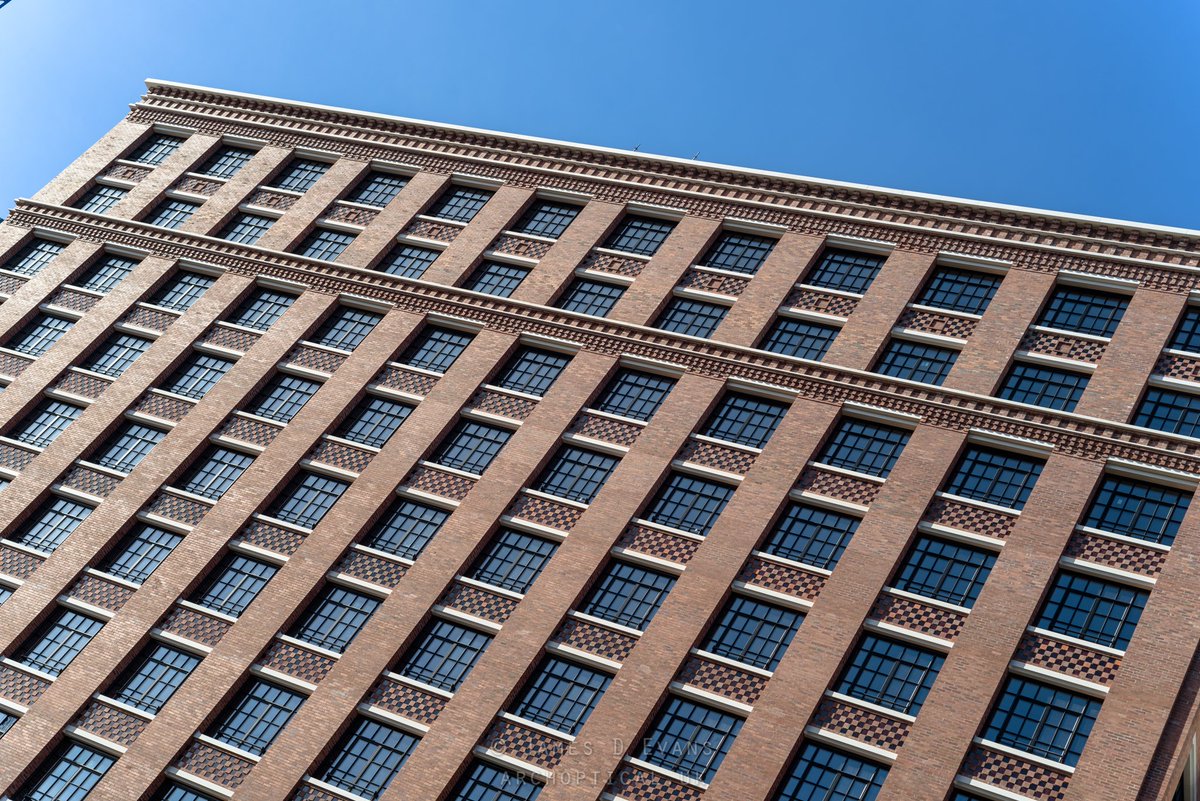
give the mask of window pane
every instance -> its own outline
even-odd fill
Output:
[[[186,139],[180,137],[164,134],[153,134],[128,156],[130,160],[153,166],[159,165],[168,157],[176,152]]]
[[[445,373],[473,338],[473,334],[454,330],[435,327],[429,327],[411,344],[400,360],[404,364],[437,372]]]
[[[461,420],[439,448],[432,461],[437,464],[462,470],[479,475],[484,472],[513,433],[509,430],[469,420]]]
[[[10,349],[36,357],[43,355],[74,325],[73,321],[49,315],[41,315],[25,326],[7,345]]]
[[[145,220],[148,224],[160,226],[172,229],[176,229],[183,225],[195,212],[199,208],[200,204],[174,199],[168,199],[160,203],[157,207]]]
[[[892,338],[874,367],[874,372],[892,377],[936,385],[942,384],[957,359],[958,350],[929,345],[907,340]]]
[[[547,200],[536,200],[526,211],[513,230],[522,233],[558,239],[582,209],[578,206]]]
[[[1044,460],[1037,459],[979,446],[970,446],[960,459],[956,470],[945,490],[952,494],[1019,510],[1023,508],[1044,466]]]
[[[109,292],[137,266],[138,262],[130,259],[110,255],[102,257],[93,264],[74,280],[75,285],[98,292],[105,293]]]
[[[451,801],[535,801],[543,787],[529,777],[511,772],[484,762],[477,761],[472,764],[471,771],[454,791]]]
[[[126,423],[95,456],[96,463],[127,474],[166,436],[167,432],[137,423]]]
[[[415,647],[411,649],[399,671],[402,675],[451,692],[455,693],[492,639],[489,635],[443,620],[435,619],[427,626]]]
[[[234,361],[202,353],[194,353],[166,384],[165,390],[196,400],[201,400],[233,366]]]
[[[322,345],[347,351],[353,351],[367,336],[383,318],[382,314],[341,306],[323,325],[311,341]]]
[[[622,368],[609,383],[594,408],[601,411],[641,421],[649,421],[675,385],[675,380],[667,377]]]
[[[298,158],[292,160],[278,176],[272,184],[273,187],[299,192],[305,192],[332,166],[326,162]]]
[[[1084,525],[1103,530],[1169,546],[1173,543],[1191,500],[1191,494],[1158,485],[1106,474],[1084,521]]]
[[[323,766],[316,774],[318,779],[339,788],[369,799],[376,799],[385,790],[419,741],[416,737],[371,719],[358,717],[350,730],[345,734]]]
[[[703,536],[707,535],[734,492],[735,488],[682,473],[672,473],[665,485],[658,492],[645,514],[645,518],[653,522]]]
[[[349,440],[374,447],[382,447],[402,424],[414,407],[374,395],[367,395],[339,427],[337,435]]]
[[[788,404],[738,393],[728,393],[717,408],[711,413],[705,426],[701,431],[703,435],[756,448],[764,448],[789,408]]]
[[[279,320],[295,300],[295,296],[269,290],[257,290],[243,304],[229,322],[261,331],[266,331]]]
[[[376,269],[389,274],[407,278],[421,278],[430,265],[439,257],[441,251],[404,244],[399,244],[380,262]]]
[[[1071,287],[1058,287],[1051,296],[1038,323],[1039,325],[1107,337],[1112,336],[1128,304],[1129,297],[1105,292]]]
[[[82,414],[83,408],[55,400],[44,400],[20,422],[10,435],[13,439],[38,447],[48,447],[68,426]]]
[[[606,317],[625,291],[625,287],[592,280],[576,278],[555,305],[567,311],[599,317]]]
[[[146,524],[140,524],[120,544],[102,568],[107,573],[135,583],[143,583],[183,539],[183,535]]]
[[[1068,412],[1073,410],[1087,385],[1089,378],[1087,374],[1042,367],[1027,363],[1015,363],[1005,379],[997,396],[1002,399],[1031,404]]]
[[[741,596],[734,596],[726,605],[701,647],[705,651],[767,670],[775,669],[803,619],[797,612]]]
[[[887,767],[875,764],[833,749],[806,741],[799,757],[790,772],[776,801],[876,801],[888,771]]]
[[[810,285],[834,289],[859,294],[864,293],[873,281],[886,260],[885,256],[831,248],[826,248],[822,253],[817,263],[802,283]]]
[[[320,521],[349,486],[349,482],[314,473],[302,472],[281,494],[271,506],[271,516],[306,528],[315,528]]]
[[[120,376],[134,361],[151,346],[151,340],[127,334],[119,333],[112,336],[83,363],[84,369],[114,377]]]
[[[396,174],[378,171],[370,171],[347,198],[348,201],[379,207],[384,207],[394,199],[408,182],[408,177]]]
[[[512,714],[562,732],[574,735],[578,732],[611,682],[611,675],[558,658],[548,657],[540,666],[513,707]]]
[[[329,586],[308,608],[289,632],[290,636],[323,648],[342,653],[380,605],[378,599],[338,586]]]
[[[450,186],[433,205],[427,213],[431,216],[461,222],[470,222],[492,196],[493,191],[462,186]]]
[[[837,684],[837,692],[910,715],[918,713],[944,662],[944,655],[929,650],[869,634],[864,636]]]
[[[711,781],[743,724],[740,718],[676,697],[672,697],[647,734],[638,758],[703,782]]]
[[[895,582],[897,589],[968,608],[973,605],[996,559],[993,552],[923,536],[918,538],[910,550]]]
[[[1099,579],[1061,571],[1056,577],[1036,625],[1042,628],[1110,647],[1125,650],[1140,618],[1148,593],[1142,590]]]
[[[93,214],[106,214],[126,196],[127,190],[105,185],[97,185],[87,192],[76,204],[76,208]]]
[[[790,503],[762,549],[768,553],[827,570],[833,570],[859,524],[859,519],[847,515],[800,503]]]
[[[227,179],[232,177],[255,155],[255,151],[236,147],[222,147],[211,157],[199,171],[202,174],[213,177]]]
[[[591,503],[599,490],[619,462],[617,458],[572,446],[562,446],[552,461],[542,473],[535,486],[536,490],[583,503]]]
[[[652,256],[675,227],[675,222],[654,218],[627,215],[604,243],[606,248],[643,255]]]
[[[225,614],[235,617],[239,616],[277,571],[276,566],[237,554],[233,554],[226,557],[205,589],[194,599],[195,603]]]
[[[60,243],[37,238],[33,238],[2,266],[4,270],[25,275],[35,275],[49,265],[53,260],[66,246]]]
[[[448,518],[450,512],[405,499],[398,499],[383,517],[363,543],[368,546],[409,559],[415,559]]]
[[[188,310],[216,281],[213,277],[185,271],[179,273],[156,294],[151,302],[156,305],[166,308],[182,311]]]
[[[201,658],[193,654],[159,643],[152,643],[138,658],[131,669],[123,676],[108,694],[115,699],[153,714],[157,714],[200,662]]]
[[[1101,706],[1098,700],[1015,676],[1010,676],[995,707],[983,736],[987,739],[1071,766],[1076,765]]]
[[[240,213],[235,216],[222,232],[221,237],[229,241],[241,244],[255,244],[273,224],[276,219],[248,213]]]
[[[319,382],[286,374],[277,374],[268,386],[263,389],[248,409],[250,413],[276,421],[289,422],[321,387]]]
[[[748,234],[724,232],[701,261],[702,265],[751,275],[755,274],[770,253],[775,243],[774,240]]]
[[[90,515],[92,508],[66,498],[51,496],[20,527],[9,539],[34,550],[48,554],[53,553],[82,522]]]
[[[493,538],[468,573],[470,578],[518,593],[526,593],[557,549],[557,543],[510,529],[500,529]]]
[[[1200,396],[1151,387],[1147,392],[1133,420],[1133,424],[1184,436],[1197,437],[1200,430]]]
[[[214,500],[219,499],[254,461],[255,457],[221,448],[211,448],[203,459],[198,462],[197,466],[183,484],[182,489]]]
[[[335,261],[355,239],[355,235],[349,233],[323,228],[316,228],[304,241],[298,251],[302,256],[327,261]]]
[[[509,297],[529,273],[528,269],[508,264],[496,262],[483,262],[471,275],[463,286],[469,290],[493,295],[501,297]]]
[[[581,610],[585,614],[639,630],[644,630],[654,616],[675,583],[674,577],[622,562],[612,562],[591,593]]]
[[[673,298],[654,325],[665,331],[699,337],[709,337],[715,330],[728,312],[727,306],[681,298]]]
[[[495,384],[504,388],[539,396],[544,395],[572,359],[569,355],[526,347],[521,349],[511,358],[497,378]]]
[[[817,461],[826,464],[884,478],[889,474],[907,443],[911,432],[906,430],[853,418],[842,418]]]
[[[840,328],[787,317],[778,317],[759,345],[761,349],[784,355],[818,361],[822,359],[839,332]]]
[[[65,741],[34,775],[16,796],[16,801],[83,801],[116,760],[113,756],[72,741]]]
[[[256,755],[262,755],[303,702],[304,696],[260,680],[251,682],[208,733],[213,738]]]
[[[1195,353],[1200,352],[1200,306],[1194,305],[1189,305],[1185,309],[1167,347],[1174,349]]]
[[[1001,283],[1003,276],[954,268],[942,267],[937,269],[915,302],[920,305],[979,315],[983,314]]]
[[[70,610],[63,609],[57,612],[50,622],[45,625],[18,651],[15,661],[34,669],[57,677],[73,660],[103,627],[104,623]]]

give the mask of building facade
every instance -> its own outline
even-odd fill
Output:
[[[1200,233],[911,194],[555,142],[152,81],[128,117],[0,226],[0,789],[11,801],[356,801],[659,801],[1094,801],[1194,801],[1200,611],[1200,353]]]

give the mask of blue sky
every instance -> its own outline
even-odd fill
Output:
[[[795,173],[818,177],[1200,229],[1200,5],[1192,0],[1101,0],[860,0],[718,3],[707,0],[519,0],[512,2],[341,0],[163,2],[158,0],[12,0],[0,14],[0,209],[36,190],[115,123],[152,77],[540,136]]]

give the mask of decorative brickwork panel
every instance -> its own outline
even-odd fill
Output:
[[[645,267],[646,262],[639,259],[608,253],[593,251],[586,256],[580,266],[581,268],[600,272],[609,273],[632,278],[638,276]]]
[[[497,253],[533,259],[541,259],[551,247],[553,243],[536,240],[510,234],[502,234],[492,243],[491,250]]]
[[[474,480],[425,466],[418,466],[410,474],[404,486],[409,489],[436,495],[458,501],[464,500],[474,485]]]
[[[68,371],[59,377],[53,385],[55,390],[91,399],[97,399],[110,386],[111,382],[100,377],[74,371]]]
[[[8,353],[0,353],[0,374],[13,377],[17,377],[32,363],[32,359],[27,359],[17,355]]]
[[[923,519],[927,522],[1000,540],[1007,539],[1017,521],[1014,516],[972,505],[943,498],[936,498],[931,501]]]
[[[73,466],[67,473],[61,483],[66,486],[94,496],[104,498],[111,494],[122,481],[117,477],[82,466]]]
[[[569,748],[568,742],[517,724],[507,720],[496,720],[484,738],[483,746],[527,763],[549,769],[556,768]]]
[[[461,228],[452,224],[423,219],[415,219],[403,231],[404,235],[434,240],[448,243],[453,242],[461,230]]]
[[[379,213],[377,210],[364,209],[336,203],[325,212],[324,219],[331,221],[351,224],[365,227],[375,220]]]
[[[320,655],[285,642],[275,641],[269,647],[259,663],[264,666],[312,684],[318,684],[328,673],[335,663],[333,659]]]
[[[147,508],[147,512],[192,526],[197,525],[203,518],[209,507],[199,502],[166,493],[159,493],[151,502]]]
[[[27,280],[14,275],[6,275],[0,275],[0,294],[7,295],[12,295],[27,283]]]
[[[375,377],[375,382],[381,386],[409,394],[423,397],[431,391],[438,381],[437,377],[423,373],[412,371],[396,365],[388,365]]]
[[[408,568],[403,564],[364,552],[352,549],[345,554],[336,569],[340,572],[358,579],[383,587],[391,589],[398,585]]]
[[[977,321],[967,318],[924,310],[911,308],[905,310],[901,315],[897,324],[903,328],[949,337],[964,339],[969,338],[977,326]]]
[[[222,436],[263,447],[269,446],[280,431],[278,427],[253,419],[237,416],[230,416],[220,430]]]
[[[199,741],[193,741],[183,755],[174,766],[179,769],[232,790],[239,786],[254,767],[254,763],[235,756]]]
[[[357,448],[338,442],[326,440],[320,440],[307,455],[308,459],[355,473],[361,473],[370,463],[374,455],[372,452]]]
[[[1163,354],[1157,361],[1154,372],[1165,377],[1193,382],[1200,381],[1200,359],[1174,354]]]
[[[698,788],[680,783],[659,774],[626,764],[619,766],[607,788],[607,792],[629,801],[700,801],[704,793]]]
[[[514,610],[518,602],[517,600],[491,593],[476,587],[455,582],[444,594],[438,603],[442,605],[473,616],[501,624],[505,622]]]
[[[1152,549],[1076,531],[1071,535],[1064,552],[1066,556],[1100,564],[1153,578],[1158,576],[1162,569],[1166,554]]]
[[[22,470],[38,455],[37,452],[31,451],[4,443],[0,443],[0,465],[18,472]]]
[[[78,728],[92,733],[109,741],[125,747],[131,746],[145,728],[148,721],[102,703],[93,701],[73,724]]]
[[[863,506],[869,505],[878,494],[881,485],[862,479],[818,468],[805,468],[796,487],[802,491],[837,499]]]
[[[822,590],[826,580],[825,576],[795,568],[772,561],[752,556],[746,563],[738,577],[739,581],[813,602]]]
[[[49,304],[81,313],[86,313],[101,299],[96,296],[64,287],[56,290],[45,301]]]
[[[613,443],[625,447],[630,447],[643,429],[636,425],[615,420],[606,417],[584,413],[577,417],[570,428],[570,432],[581,436],[600,441]]]
[[[1114,679],[1121,662],[1121,658],[1032,633],[1026,633],[1016,651],[1013,659],[1103,685],[1108,685]]]
[[[22,580],[26,579],[34,573],[43,560],[38,556],[6,546],[0,546],[0,572]]]
[[[335,796],[311,785],[301,785],[291,797],[291,801],[344,801],[341,797]]]
[[[224,184],[219,181],[211,180],[193,176],[185,176],[175,183],[174,189],[181,192],[205,196],[210,196],[216,193]]]
[[[858,303],[857,299],[822,291],[818,289],[806,287],[795,287],[784,302],[785,307],[792,308],[840,317],[847,318],[852,314]]]
[[[261,187],[251,194],[245,203],[252,205],[283,211],[288,211],[299,199],[293,195],[277,192]]]
[[[515,499],[506,512],[509,516],[563,531],[571,531],[582,514],[582,510],[577,508],[538,497],[522,494]]]
[[[698,541],[639,525],[634,524],[628,526],[616,544],[621,547],[680,564],[686,564],[694,554],[699,545]]]
[[[443,697],[424,692],[408,685],[385,679],[375,685],[367,702],[408,719],[427,725],[433,724],[448,701]]]
[[[961,770],[962,774],[983,783],[1039,801],[1062,801],[1070,778],[1051,769],[1010,756],[989,750],[981,746],[976,746],[968,753]]]
[[[899,751],[911,728],[909,723],[889,717],[829,698],[824,698],[820,703],[813,719],[813,725],[836,734],[893,752]]]
[[[738,277],[692,268],[687,271],[679,282],[679,287],[734,297],[738,296],[744,291],[750,280],[748,277]]]
[[[1097,363],[1104,354],[1106,343],[1055,333],[1031,329],[1026,333],[1019,346],[1019,350],[1089,363]]]
[[[765,677],[739,670],[734,667],[695,656],[690,656],[676,676],[676,681],[749,705],[755,704],[765,688],[767,681]]]
[[[184,607],[178,607],[170,611],[160,627],[162,630],[206,646],[215,647],[229,628],[231,624]]]
[[[953,642],[959,634],[965,622],[965,617],[949,610],[942,609],[895,596],[884,592],[876,599],[869,616],[879,621]]]
[[[135,411],[164,420],[175,422],[181,421],[195,404],[181,398],[170,397],[153,393],[146,393],[137,403]]]
[[[102,176],[118,180],[134,183],[140,182],[143,178],[151,172],[151,167],[128,164],[115,163],[106,168],[101,174]]]
[[[347,356],[328,351],[304,346],[300,346],[293,349],[285,358],[286,362],[298,367],[305,368],[332,375],[345,360]]]
[[[287,556],[294,554],[304,539],[303,535],[298,532],[257,520],[252,520],[242,529],[241,540],[247,544]]]
[[[128,587],[114,583],[92,575],[88,574],[82,576],[75,584],[68,593],[70,597],[87,604],[114,612],[118,612],[133,594],[134,590]]]
[[[694,463],[732,474],[744,475],[754,463],[756,454],[702,440],[691,439],[682,447],[678,459]]]
[[[121,322],[125,324],[157,332],[164,332],[177,319],[175,315],[155,309],[138,306],[124,316]]]
[[[49,682],[33,676],[6,665],[0,665],[0,696],[8,700],[27,707],[33,704],[44,692],[49,686]]]
[[[637,642],[637,638],[585,621],[574,618],[567,618],[552,637],[552,641],[617,662],[623,662]]]
[[[505,393],[487,389],[481,389],[475,393],[467,403],[467,407],[476,411],[517,420],[525,420],[538,403],[532,399],[515,396]]]
[[[247,352],[260,338],[260,334],[235,328],[215,325],[204,334],[202,341],[209,345],[241,353]]]

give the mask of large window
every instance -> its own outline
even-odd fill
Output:
[[[200,169],[199,173],[207,176],[224,179],[231,178],[254,157],[255,151],[244,148],[225,146],[216,151]]]
[[[904,339],[892,338],[876,363],[873,371],[886,376],[941,386],[958,357],[958,350],[930,345]]]
[[[1200,396],[1155,387],[1151,387],[1144,397],[1133,420],[1132,424],[1190,437],[1200,436]]]
[[[406,278],[421,278],[429,267],[440,255],[440,251],[407,244],[397,244],[375,268],[385,273]]]
[[[11,435],[14,439],[38,447],[48,447],[69,425],[81,415],[83,411],[81,407],[55,400],[43,400],[36,408],[21,421]]]
[[[571,356],[565,354],[528,347],[523,347],[509,360],[496,379],[495,384],[504,388],[542,397],[550,388],[571,360]]]
[[[152,642],[139,656],[131,667],[107,693],[114,699],[153,714],[157,714],[201,661],[200,657],[165,644]]]
[[[179,395],[197,400],[201,400],[232,367],[234,361],[204,353],[193,353],[189,359],[178,369],[167,383],[164,389]]]
[[[374,170],[366,175],[346,198],[349,201],[382,208],[392,201],[406,185],[409,180],[406,176]]]
[[[726,604],[701,647],[706,651],[766,670],[774,670],[794,636],[803,618],[799,613],[742,596],[734,596]]]
[[[1101,706],[1099,700],[1016,676],[1010,676],[992,713],[983,735],[986,739],[1071,766],[1077,763]]]
[[[864,293],[873,281],[884,264],[886,256],[863,253],[833,248],[825,248],[815,266],[810,270],[803,283],[810,285],[859,294]]]
[[[12,541],[46,554],[53,553],[90,514],[93,508],[62,497],[51,496],[30,516],[10,538]]]
[[[3,265],[3,269],[12,272],[25,275],[34,275],[38,273],[51,263],[55,257],[65,249],[66,245],[58,242],[37,238],[33,238]]]
[[[986,447],[972,445],[967,448],[947,486],[945,491],[952,494],[1019,510],[1023,508],[1044,466],[1043,460]]]
[[[152,213],[146,218],[145,222],[151,225],[161,226],[171,229],[176,229],[183,225],[195,212],[199,208],[200,204],[181,200],[168,198],[158,205]]]
[[[559,450],[552,461],[544,470],[535,485],[536,490],[583,503],[591,503],[620,460],[612,456],[564,444]]]
[[[1127,296],[1105,292],[1065,286],[1061,286],[1053,292],[1038,322],[1039,325],[1104,337],[1112,336],[1124,313],[1129,301]]]
[[[221,238],[240,244],[255,244],[274,224],[275,218],[248,213],[237,213],[221,232]]]
[[[462,352],[472,342],[473,334],[455,330],[436,327],[428,327],[410,344],[400,360],[403,364],[442,373],[448,370]]]
[[[672,473],[665,484],[657,493],[645,514],[645,518],[651,521],[702,536],[707,535],[734,492],[735,488],[682,473]]]
[[[155,133],[150,136],[136,149],[129,155],[127,159],[152,166],[160,165],[165,159],[176,152],[186,139],[177,136]]]
[[[977,315],[982,315],[990,303],[1002,280],[1002,276],[986,273],[947,267],[940,267],[932,275],[915,302],[921,305]]]
[[[857,528],[860,522],[858,518],[802,503],[789,503],[763,547],[764,552],[827,570],[833,570]]]
[[[647,762],[703,782],[711,781],[741,728],[743,720],[732,715],[677,697],[671,697],[644,738],[639,758]]]
[[[482,761],[474,761],[470,773],[465,777],[456,789],[450,801],[535,801],[543,787],[526,775],[515,773]]]
[[[183,312],[188,310],[216,281],[214,277],[186,271],[181,271],[176,274],[160,288],[151,301],[155,305]]]
[[[1007,374],[998,393],[999,398],[1069,412],[1074,409],[1089,381],[1087,374],[1024,363],[1015,363]]]
[[[247,298],[229,322],[260,331],[266,331],[277,322],[296,300],[294,295],[260,288]]]
[[[676,226],[674,222],[661,219],[630,215],[626,215],[605,242],[604,246],[611,249],[643,255],[652,256]]]
[[[354,234],[320,227],[316,227],[306,238],[300,247],[299,254],[306,257],[327,261],[335,261],[349,246],[356,238]]]
[[[132,363],[150,347],[152,341],[140,337],[122,333],[117,333],[112,336],[84,362],[83,367],[91,371],[114,377],[120,376]]]
[[[1106,474],[1084,520],[1084,525],[1106,531],[1169,546],[1173,543],[1191,500],[1190,493],[1150,483]]]
[[[708,337],[714,332],[729,310],[727,306],[680,297],[676,297],[670,301],[655,324],[657,328],[670,332],[699,337]]]
[[[125,473],[130,472],[166,436],[166,432],[143,424],[130,422],[125,424],[106,444],[96,455],[94,461],[103,466]]]
[[[15,796],[15,801],[83,801],[116,761],[116,757],[73,741],[65,741],[39,769]]]
[[[337,435],[349,440],[373,447],[383,447],[412,411],[412,406],[375,395],[366,395],[350,413],[337,430]]]
[[[559,238],[582,209],[578,206],[549,200],[536,200],[533,204],[527,209],[513,229],[517,232],[554,239]]]
[[[764,237],[725,231],[710,248],[700,263],[705,266],[751,275],[756,273],[773,248],[776,241]]]
[[[105,572],[131,582],[142,584],[183,539],[183,535],[146,524],[138,524],[130,534],[124,538],[107,560],[102,568]]]
[[[437,464],[476,474],[482,474],[512,435],[509,430],[471,420],[461,420],[439,448],[432,461]]]
[[[557,549],[557,543],[525,533],[509,529],[500,529],[490,541],[486,549],[476,560],[468,574],[470,578],[518,593],[526,593]]]
[[[128,194],[127,190],[105,185],[96,185],[85,194],[76,204],[76,208],[93,214],[106,214],[122,200]]]
[[[301,472],[271,505],[271,516],[307,528],[315,528],[320,521],[349,486],[349,482],[315,473]]]
[[[328,318],[311,341],[318,344],[351,352],[364,340],[383,318],[383,314],[346,307],[339,307],[337,311]]]
[[[376,799],[383,793],[419,741],[416,737],[369,718],[358,717],[351,728],[342,738],[316,775],[319,780],[363,798]]]
[[[895,581],[897,589],[964,607],[972,607],[997,558],[992,552],[921,535],[911,547]]]
[[[864,636],[836,686],[836,691],[845,695],[889,708],[904,714],[917,715],[944,662],[944,655],[925,649],[869,634]]]
[[[1038,627],[1113,648],[1126,649],[1140,617],[1149,593],[1142,590],[1104,580],[1061,570],[1056,577],[1036,624]]]
[[[805,742],[799,757],[790,772],[775,801],[875,801],[888,774],[888,768],[812,742]]]
[[[629,369],[622,369],[611,379],[593,409],[641,421],[649,421],[661,405],[675,384],[675,379]]]
[[[209,449],[203,458],[199,460],[182,485],[183,490],[215,500],[219,499],[254,461],[252,456],[223,448],[213,448]]]
[[[329,585],[305,611],[289,632],[290,636],[329,650],[342,654],[379,606],[378,599],[335,585]]]
[[[277,176],[271,185],[277,188],[299,192],[305,192],[315,184],[318,179],[326,173],[331,165],[325,162],[308,159],[294,158],[289,163]]]
[[[365,546],[409,559],[415,559],[441,527],[450,515],[448,511],[401,498],[394,501],[390,509],[380,520],[364,541]]]
[[[51,315],[39,315],[28,324],[7,344],[10,349],[36,357],[43,355],[74,325],[73,321]]]
[[[263,754],[304,701],[304,696],[261,680],[252,680],[207,734],[215,739],[255,755]]]
[[[484,293],[506,298],[512,294],[528,274],[529,269],[505,263],[485,261],[473,272],[463,286],[467,290]]]
[[[789,404],[738,393],[727,393],[720,404],[709,416],[705,426],[700,433],[710,437],[762,449],[769,440],[789,409]]]
[[[674,577],[624,562],[615,561],[610,563],[605,573],[597,583],[580,611],[586,614],[638,630],[644,630],[656,613],[675,582]]]
[[[494,193],[489,190],[456,185],[451,185],[430,208],[428,212],[429,216],[465,223],[470,222],[483,207]]]
[[[763,338],[758,347],[782,355],[818,361],[822,360],[841,328],[792,318],[779,316]]]
[[[891,471],[910,437],[910,431],[854,418],[842,418],[821,453],[818,462],[880,477],[886,477]]]
[[[163,784],[158,793],[153,797],[153,801],[217,801],[210,796],[202,794],[194,790],[172,782],[168,782]]]
[[[60,609],[54,614],[49,622],[40,628],[18,652],[14,660],[24,665],[52,676],[58,676],[74,659],[103,627],[102,622],[67,609]]]
[[[618,285],[577,277],[554,305],[566,311],[600,317],[606,317],[625,291],[625,287]]]
[[[547,657],[530,679],[511,711],[514,715],[572,735],[578,732],[611,682],[611,675],[556,657]]]
[[[111,255],[106,255],[96,261],[74,280],[75,285],[101,293],[108,293],[137,266],[138,262],[130,259]]]
[[[236,617],[241,614],[278,570],[276,566],[238,554],[229,554],[213,574],[206,587],[193,599],[195,603],[224,614]]]
[[[490,635],[444,620],[434,619],[424,630],[415,646],[409,651],[399,672],[407,677],[450,692],[456,692],[492,639]]]
[[[1172,349],[1195,353],[1200,353],[1200,305],[1188,305],[1184,311],[1167,346]],[[15,269],[11,267],[7,269]]]
[[[247,411],[258,416],[285,423],[290,422],[311,397],[321,388],[321,382],[281,373],[276,375],[251,403]]]

